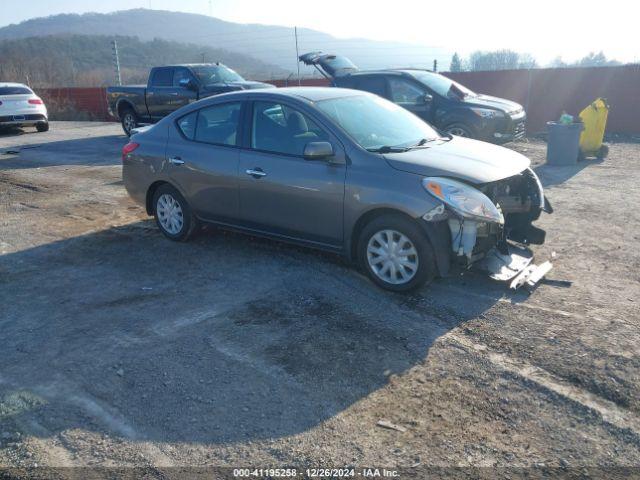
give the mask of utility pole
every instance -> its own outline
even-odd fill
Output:
[[[434,59],[433,64],[433,72],[437,72],[437,59]]]
[[[300,75],[300,65],[299,56],[298,43],[297,26],[295,26],[294,29],[295,38],[296,54],[297,75],[298,82],[298,86],[302,85],[301,84]]]
[[[118,86],[122,85],[121,79],[120,66],[118,51],[117,46],[117,41],[114,39],[112,42],[112,49],[113,59],[115,71],[115,79]]]
[[[205,63],[205,53],[203,53],[205,52],[201,53],[202,59],[202,63]]]

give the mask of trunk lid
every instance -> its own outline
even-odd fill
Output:
[[[23,106],[28,105],[28,100],[36,97],[31,94],[17,94],[15,95],[4,95],[0,96],[0,101],[1,103],[0,108],[7,107]]]
[[[325,54],[321,52],[312,52],[301,55],[298,59],[306,65],[314,66],[315,67],[328,78],[332,78],[347,75],[359,70],[357,66],[350,61],[347,57],[331,54]]]
[[[36,109],[42,105],[31,104],[27,101],[38,98],[33,94],[17,94],[13,95],[0,95],[0,113],[7,115],[31,113],[29,112]]]

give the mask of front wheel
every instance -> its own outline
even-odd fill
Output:
[[[414,221],[404,216],[391,214],[378,217],[365,226],[360,236],[358,247],[358,255],[360,266],[374,283],[387,290],[401,292],[413,290],[431,281],[436,276],[436,267],[433,249],[425,234]]]
[[[472,132],[470,128],[463,124],[457,123],[447,126],[445,129],[446,133],[457,136],[462,137],[473,138]]]
[[[197,228],[198,224],[197,220],[192,213],[189,205],[182,195],[171,185],[166,184],[159,187],[156,191],[153,198],[154,212],[155,219],[158,226],[162,233],[168,238],[175,241],[186,241],[191,237]]]

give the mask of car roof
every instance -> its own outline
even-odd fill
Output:
[[[155,67],[156,68],[170,68],[183,67],[187,68],[200,67],[206,67],[227,66],[219,62],[212,62],[210,63],[194,63],[176,64],[166,65]]]
[[[313,102],[330,99],[361,95],[369,95],[368,93],[359,90],[331,87],[283,87],[285,88],[265,89],[257,89],[245,90],[224,94],[224,96],[243,96],[247,95],[258,96],[272,96],[295,97]]]
[[[358,71],[351,73],[347,76],[354,76],[377,75],[387,75],[408,76],[412,76],[416,72],[423,72],[432,74],[439,75],[438,73],[427,69],[411,68],[397,68],[393,69],[371,70],[366,70]]]
[[[17,87],[15,86],[25,87],[30,89],[31,88],[26,85],[21,83],[9,82],[0,82],[0,87]]]

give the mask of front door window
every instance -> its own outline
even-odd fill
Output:
[[[310,142],[325,141],[329,140],[328,134],[306,115],[285,105],[268,102],[255,102],[252,126],[251,145],[253,149],[269,152],[290,155],[302,156],[306,144]]]

